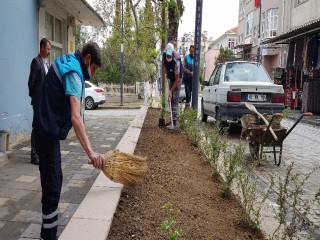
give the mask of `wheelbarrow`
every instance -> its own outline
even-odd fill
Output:
[[[273,114],[267,126],[265,123],[261,123],[256,114],[249,114],[242,116],[241,120],[243,131],[249,139],[249,148],[251,156],[256,159],[262,159],[263,155],[267,153],[272,154],[274,159],[274,163],[278,166],[281,164],[283,144],[283,142],[296,126],[302,119],[304,117],[311,117],[314,115],[310,112],[302,114],[296,121],[292,127],[288,131],[288,129],[279,125],[274,125],[274,120],[283,118],[283,115],[280,113]],[[270,131],[270,127],[272,129],[276,136],[272,135]]]

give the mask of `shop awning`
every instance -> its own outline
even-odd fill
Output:
[[[96,26],[100,27],[105,26],[105,24],[103,18],[85,1],[87,0],[58,0],[64,7],[66,11],[81,23],[81,25],[90,26]]]
[[[320,17],[319,19],[312,21],[301,26],[297,27],[290,31],[286,33],[280,35],[276,37],[265,40],[261,42],[261,44],[280,43],[288,43],[293,39],[302,36],[302,35],[315,33],[319,31],[320,31]]]
[[[240,44],[234,47],[235,49],[238,48],[251,48],[252,44],[253,43],[248,43],[250,44]]]

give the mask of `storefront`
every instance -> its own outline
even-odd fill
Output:
[[[320,114],[320,47],[320,26],[319,28],[320,19],[310,23],[274,38],[264,41],[263,44],[287,44],[287,59],[285,69],[281,76],[281,84],[283,84],[285,91],[285,105],[293,109],[301,109],[302,112],[312,112],[315,114]]]

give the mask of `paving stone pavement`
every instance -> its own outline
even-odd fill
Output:
[[[0,240],[16,240],[39,239],[42,215],[41,210],[41,192],[40,179],[38,167],[30,163],[30,140],[17,144],[12,150],[12,156],[6,161],[0,163]],[[59,223],[58,236],[59,236],[88,192],[100,171],[87,164],[87,158],[85,153],[77,139],[73,131],[71,131],[67,139],[61,142],[62,167],[63,171],[63,184],[59,208]],[[139,109],[117,109],[115,110],[100,110],[86,111],[85,119],[85,123],[89,139],[95,151],[103,153],[116,147],[134,118]]]
[[[293,130],[283,142],[282,159],[280,166],[274,165],[273,158],[271,155],[266,155],[268,162],[262,164],[255,172],[255,178],[257,181],[259,190],[263,195],[266,194],[267,190],[270,185],[270,175],[278,179],[279,175],[283,179],[286,175],[286,171],[289,165],[293,162],[293,173],[300,173],[302,176],[311,172],[315,168],[319,168],[314,172],[313,172],[303,186],[303,193],[302,198],[310,201],[315,199],[315,195],[319,191],[320,181],[319,175],[320,173],[320,150],[319,146],[320,142],[320,127],[300,122]],[[314,239],[320,239],[320,207],[319,203],[315,203],[309,207],[311,207],[310,212],[307,216],[310,221],[316,226],[316,230],[309,232],[303,232],[299,235],[300,239],[305,239],[308,234],[313,236]],[[278,205],[276,202],[276,194],[271,194],[268,198],[269,205],[277,212]],[[283,119],[281,125],[289,129],[292,127],[296,120],[288,119]],[[232,137],[231,142],[236,144],[240,143],[239,137],[237,139]],[[244,143],[246,146],[246,152],[249,154],[248,144]]]

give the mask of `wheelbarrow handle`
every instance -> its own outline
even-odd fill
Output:
[[[313,115],[313,113],[309,112],[303,113],[303,116],[306,117],[312,117]]]
[[[283,114],[281,113],[276,113],[272,115],[276,118],[283,118]]]
[[[287,137],[296,126],[302,119],[304,117],[312,117],[313,115],[313,113],[309,112],[305,112],[307,113],[303,113],[294,124],[289,130],[284,137],[283,140]]]

